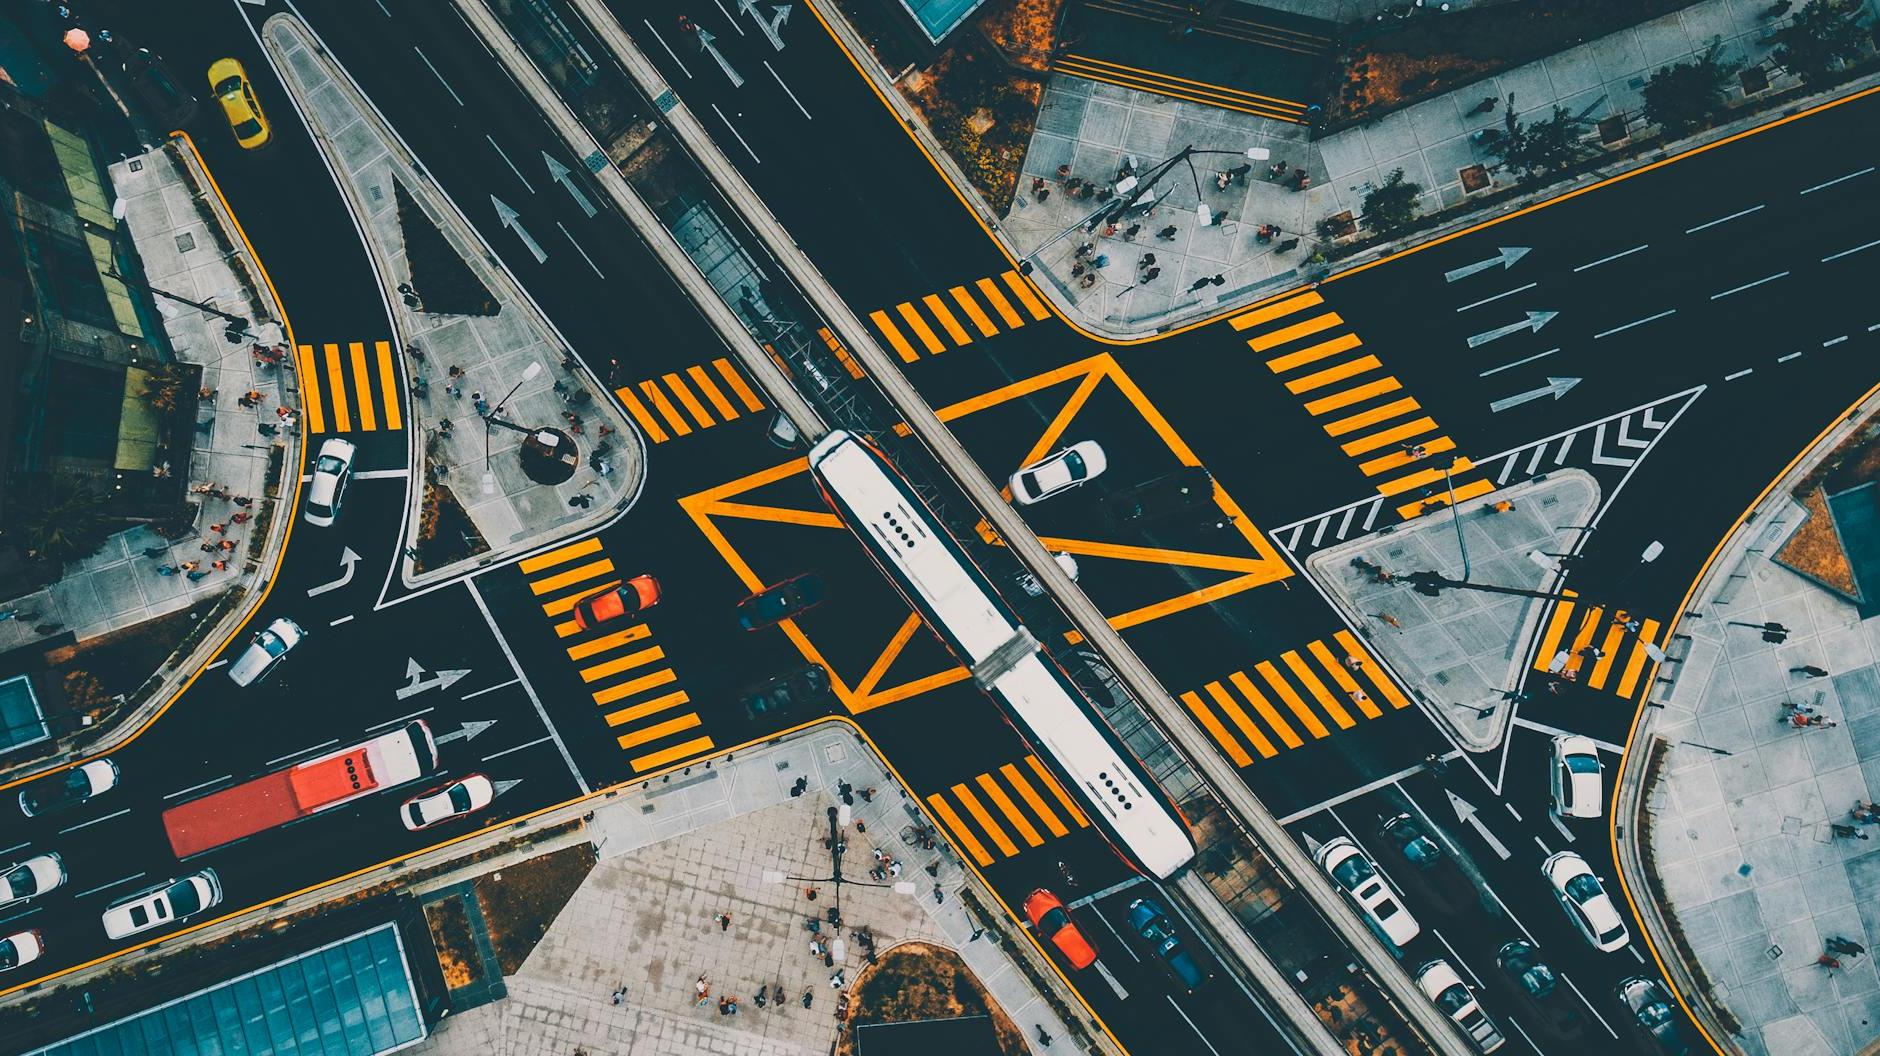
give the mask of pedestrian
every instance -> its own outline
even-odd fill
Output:
[[[1362,710],[1364,706],[1370,702],[1368,695],[1360,688],[1352,690],[1349,695],[1352,702]]]
[[[199,561],[188,561],[181,563],[178,567],[185,572],[189,571],[193,571],[199,567]]]
[[[1036,201],[1040,203],[1047,201],[1051,193],[1048,187],[1036,189],[1034,196]]]
[[[477,414],[480,416],[488,416],[490,409],[489,405],[480,390],[471,392],[471,397]]]
[[[801,1000],[801,1004],[804,1009],[808,1009],[812,1007],[813,999],[813,989],[806,988],[803,993]]]
[[[727,932],[731,923],[731,916],[727,913],[720,913],[714,918],[721,928],[721,932]]]
[[[1516,509],[1515,504],[1508,500],[1504,499],[1491,504],[1487,509],[1493,513],[1503,513],[1512,512]]]
[[[572,508],[586,509],[592,506],[593,500],[592,496],[582,493],[568,499],[568,505]]]
[[[235,550],[237,545],[234,540],[224,539],[217,543],[217,547],[223,551],[231,551]]]
[[[1117,226],[1113,221],[1105,224],[1101,234],[1106,238],[1113,237],[1117,232]]]
[[[1161,273],[1160,267],[1150,267],[1144,272],[1139,284],[1145,286],[1157,278]]]
[[[760,1008],[764,1008],[768,1003],[768,996],[769,990],[768,986],[761,986],[755,997],[755,1003]]]
[[[1056,172],[1056,177],[1059,182],[1067,182],[1071,177],[1071,166],[1067,163],[1058,165]]]
[[[1347,669],[1355,672],[1363,668],[1364,662],[1361,657],[1354,655],[1348,655],[1344,657],[1342,662]]]
[[[1084,241],[1077,246],[1075,252],[1075,256],[1079,258],[1087,257],[1093,253],[1095,249],[1095,243],[1091,241]]]
[[[1197,292],[1205,288],[1210,284],[1210,280],[1206,277],[1195,280],[1190,287],[1190,292]]]
[[[425,354],[419,346],[414,342],[408,342],[405,346],[405,352],[414,360],[421,364],[425,361]]]
[[[845,969],[838,968],[830,977],[829,982],[830,987],[839,989],[846,984],[846,978]]]
[[[721,995],[717,1001],[718,1011],[721,1016],[728,1015],[729,997]]]
[[[1399,620],[1392,615],[1387,613],[1379,613],[1374,616],[1392,628],[1401,629],[1401,624]]]
[[[240,526],[252,518],[251,514],[244,512],[239,512],[232,515],[229,522]]]
[[[1177,225],[1170,225],[1157,232],[1157,238],[1166,241],[1171,241],[1176,237],[1178,230]]]
[[[1818,678],[1828,676],[1829,672],[1819,666],[1811,665],[1805,665],[1798,667],[1792,667],[1788,670],[1792,674],[1801,674],[1809,677]]]
[[[1034,193],[1044,188],[1046,184],[1044,177],[1034,177],[1031,184],[1031,189]]]
[[[1299,239],[1295,238],[1289,238],[1278,243],[1275,247],[1275,252],[1288,252],[1296,248],[1299,244]]]
[[[213,523],[209,526],[209,530],[219,535],[225,534],[227,529],[226,523],[217,522],[219,523]]]
[[[626,986],[623,984],[612,993],[612,1004],[618,1006],[623,1003],[627,990]]]
[[[205,553],[213,553],[217,550],[214,543],[208,541],[204,541],[199,544],[199,550]]]
[[[1086,265],[1080,261],[1073,264],[1071,271],[1071,277],[1076,278],[1081,277],[1088,270]]]
[[[1052,1045],[1054,1038],[1041,1023],[1037,1027],[1037,1031],[1040,1041],[1043,1046],[1048,1048]]]
[[[1842,963],[1831,954],[1825,952],[1817,958],[1817,965],[1833,970],[1842,968]]]
[[[703,1006],[709,998],[709,986],[706,975],[701,974],[695,982],[695,1006]]]
[[[1096,195],[1096,189],[1093,184],[1086,182],[1079,189],[1076,196],[1081,200],[1088,200],[1092,198]]]
[[[150,558],[156,558],[166,556],[169,549],[166,545],[142,549],[143,556]]]
[[[1251,163],[1245,163],[1228,170],[1228,174],[1233,181],[1245,185],[1246,178],[1252,167]]]
[[[1134,223],[1124,230],[1123,237],[1126,240],[1133,241],[1142,228],[1142,223]]]
[[[866,802],[872,803],[876,790],[875,788],[871,787],[857,792],[862,798]]]
[[[257,425],[258,434],[268,437],[274,437],[278,435],[279,431],[279,427],[264,422]]]
[[[1266,178],[1270,181],[1279,179],[1285,174],[1290,164],[1286,160],[1282,159],[1275,162],[1268,170]]]
[[[1094,273],[1090,273],[1083,276],[1079,283],[1080,287],[1084,289],[1091,289],[1096,285],[1097,277]]]
[[[251,507],[254,501],[253,497],[239,496],[232,496],[229,501],[237,506],[245,508]]]
[[[179,569],[175,566],[166,564],[157,566],[156,570],[159,575],[167,577],[174,576],[178,573]]]
[[[209,572],[197,570],[186,573],[185,578],[191,582],[195,582],[209,575]]]
[[[215,571],[228,571],[228,563],[226,560],[218,559],[212,562],[212,569]]]

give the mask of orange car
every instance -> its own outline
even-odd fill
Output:
[[[660,600],[661,590],[657,580],[646,573],[583,598],[575,605],[573,612],[576,624],[584,630],[606,622],[651,608]]]
[[[1024,912],[1038,933],[1050,941],[1075,969],[1085,969],[1097,960],[1097,952],[1073,921],[1059,898],[1046,889],[1037,889],[1028,896],[1023,905]]]

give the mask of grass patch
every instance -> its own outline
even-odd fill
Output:
[[[394,179],[397,216],[404,242],[410,281],[423,305],[417,310],[434,314],[489,316],[498,315],[499,308],[493,296],[402,184]]]
[[[852,985],[851,1025],[902,1022],[990,1015],[997,1039],[997,1056],[1022,1056],[1030,1052],[1029,1042],[1012,1021],[990,999],[964,963],[953,951],[924,943],[912,942],[899,945],[881,955],[877,964],[864,970]],[[835,1048],[836,1056],[855,1056],[853,1029],[841,1033]]]
[[[220,604],[219,598],[210,598],[178,611],[74,645],[53,649],[46,654],[49,663],[68,689],[70,706],[79,711],[107,702],[113,695],[134,693],[169,660],[181,641],[190,640],[192,631]]]
[[[1582,41],[1593,40],[1686,7],[1694,0],[1530,0],[1483,6],[1408,20],[1349,45],[1336,85],[1327,86],[1326,130],[1376,117],[1415,102],[1559,52]]]
[[[475,888],[504,976],[515,974],[599,859],[593,844],[582,843],[476,878]]]
[[[1833,521],[1827,502],[1825,489],[1818,487],[1798,498],[1808,513],[1806,519],[1792,534],[1775,556],[1777,562],[1850,598],[1859,600],[1858,588],[1851,565]]]
[[[425,907],[424,913],[447,987],[454,990],[480,982],[483,978],[481,959],[468,923],[467,911],[461,897],[453,895],[431,903]]]

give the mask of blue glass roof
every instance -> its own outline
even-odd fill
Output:
[[[46,1047],[27,1056],[377,1056],[422,1041],[426,1033],[396,925],[389,923]]]
[[[902,0],[903,6],[910,11],[932,42],[938,43],[980,5],[984,0]]]

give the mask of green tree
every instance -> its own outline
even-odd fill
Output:
[[[1504,128],[1486,130],[1483,141],[1485,148],[1500,159],[1497,168],[1513,172],[1523,181],[1537,180],[1544,176],[1568,168],[1585,153],[1586,147],[1581,141],[1582,122],[1566,109],[1556,106],[1549,120],[1527,124],[1519,123],[1511,108],[1507,114]]]
[[[65,475],[39,479],[23,491],[9,509],[8,527],[19,545],[32,557],[61,563],[87,557],[99,551],[119,525],[110,512],[106,495],[77,479]]]
[[[1740,68],[1737,64],[1717,62],[1716,56],[1721,45],[1714,39],[1711,46],[1696,62],[1676,64],[1658,69],[1643,90],[1645,118],[1665,131],[1666,136],[1677,137],[1710,123],[1726,111],[1725,86]]]
[[[1810,0],[1776,36],[1775,60],[1785,69],[1799,77],[1805,83],[1812,83],[1828,74],[1838,62],[1851,62],[1863,53],[1867,32],[1857,20],[1859,5],[1832,0]]]
[[[1418,214],[1418,200],[1423,189],[1420,185],[1406,182],[1403,168],[1398,168],[1392,172],[1382,185],[1375,186],[1366,194],[1362,206],[1362,213],[1367,224],[1379,234],[1388,234],[1407,226]]]

